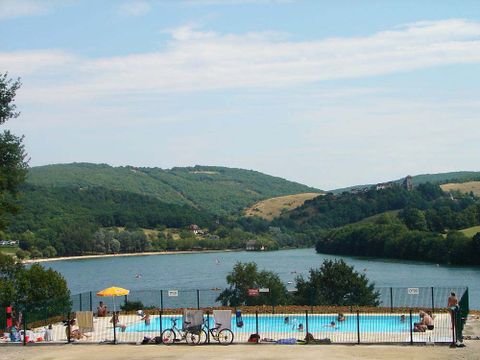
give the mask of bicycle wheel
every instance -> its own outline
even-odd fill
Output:
[[[202,329],[200,333],[200,344],[207,344],[208,338],[207,333],[206,331]]]
[[[201,335],[201,331],[199,332],[193,332],[187,331],[185,335],[185,337],[187,344],[191,345],[195,345],[199,344]]]
[[[232,343],[234,338],[234,335],[232,331],[228,329],[222,329],[218,334],[218,340],[220,344],[224,345],[228,345]]]
[[[172,329],[165,329],[161,334],[161,339],[163,344],[168,345],[175,343],[176,337],[175,331]]]

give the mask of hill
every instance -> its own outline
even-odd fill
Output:
[[[468,181],[475,180],[480,180],[480,172],[470,171],[461,171],[457,172],[452,172],[433,174],[424,174],[412,176],[412,181],[414,186],[426,183],[443,184],[453,182],[463,183]],[[329,192],[336,194],[341,193],[347,191],[358,190],[362,190],[373,186],[376,184],[365,184],[361,185],[356,185],[348,187],[331,190]],[[404,178],[400,179],[391,181],[394,183],[400,184],[403,182]]]
[[[79,163],[57,164],[30,168],[27,183],[43,187],[69,187],[86,189],[94,187],[101,187],[107,189],[149,196],[170,204],[187,205],[218,215],[224,215],[241,212],[245,208],[261,200],[279,196],[310,192],[320,192],[320,190],[280,178],[267,175],[256,171],[212,166],[178,167],[166,170],[160,168],[124,167],[114,167],[104,164]]]
[[[310,200],[320,195],[319,193],[304,193],[300,194],[290,195],[278,197],[263,200],[246,209],[244,213],[245,216],[257,216],[266,220],[272,220],[277,217],[280,216],[283,212],[291,210],[303,205],[306,200]]]
[[[98,187],[82,188],[56,187],[41,187],[36,185],[26,184],[21,189],[21,194],[18,203],[22,211],[17,214],[10,220],[9,231],[15,233],[21,233],[28,230],[35,232],[47,229],[49,231],[60,228],[67,224],[87,224],[94,227],[122,227],[127,226],[134,227],[155,228],[160,226],[181,228],[193,224],[206,225],[213,221],[213,215],[186,205],[169,204],[148,196]]]
[[[459,183],[452,183],[442,184],[441,186],[442,190],[447,192],[452,191],[459,191],[463,193],[468,193],[473,192],[476,196],[480,196],[480,181],[467,181],[469,182]]]

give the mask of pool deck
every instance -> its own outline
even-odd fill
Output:
[[[398,332],[390,331],[384,331],[380,328],[361,326],[360,343],[401,343],[408,344],[411,340],[415,343],[425,343],[429,341],[437,343],[450,343],[452,339],[452,333],[449,314],[445,313],[437,313],[435,319],[435,330],[422,333],[414,333],[411,339],[409,331]],[[128,331],[135,325],[143,323],[138,315],[120,315],[119,323],[126,325],[127,331],[123,333],[119,327],[116,332],[117,343],[139,344],[145,336],[153,338],[160,335],[160,329],[152,324],[158,324],[158,315],[151,315],[152,331]],[[94,318],[94,331],[87,333],[88,337],[81,339],[76,343],[94,343],[113,342],[113,327],[109,318]],[[319,331],[308,331],[317,339],[330,339],[332,343],[349,344],[355,344],[359,341],[357,331],[326,328]],[[306,331],[299,331],[288,326],[277,327],[269,331],[260,331],[260,339],[273,339],[273,340],[293,338],[300,340],[305,339]],[[66,343],[66,327],[62,324],[54,324],[53,331],[53,342]],[[250,329],[243,328],[241,332],[232,327],[235,336],[234,343],[246,343],[251,333],[255,332],[254,328]],[[33,331],[39,336],[43,335],[43,328],[38,328]],[[289,316],[294,317],[300,314],[284,314],[280,315],[267,315],[280,317]],[[350,321],[355,321],[355,314],[345,314]],[[326,317],[337,314],[321,314]],[[399,317],[399,314],[391,315],[381,315]],[[379,314],[370,314],[374,316]],[[182,315],[174,315],[178,317]]]
[[[225,346],[206,346],[194,347],[186,345],[181,346],[129,345],[84,345],[76,344],[53,346],[5,346],[0,349],[2,359],[31,360],[76,360],[86,358],[108,360],[129,360],[164,359],[168,360],[205,359],[252,360],[262,359],[269,360],[298,359],[307,360],[330,359],[349,360],[353,359],[368,360],[384,359],[388,360],[411,359],[434,360],[454,359],[477,360],[480,352],[480,341],[466,341],[466,347],[452,349],[447,346],[437,346],[433,347],[419,346],[384,345],[307,345],[303,346],[273,345],[257,345],[253,344]]]

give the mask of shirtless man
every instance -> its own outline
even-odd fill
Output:
[[[433,318],[428,314],[422,311],[420,311],[420,315],[421,321],[418,323],[414,323],[414,327],[413,331],[416,332],[424,332],[428,329],[429,330],[433,330],[434,326],[433,322]]]
[[[455,293],[453,292],[451,292],[449,297],[448,300],[447,306],[451,316],[451,320],[452,324],[451,328],[453,329],[453,328],[455,321],[455,314],[453,310],[450,309],[453,307],[457,307],[458,305],[458,300]]]
[[[99,305],[97,308],[97,316],[100,317],[105,317],[107,314],[107,306],[101,301],[100,300]]]

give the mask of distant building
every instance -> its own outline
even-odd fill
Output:
[[[196,235],[204,235],[205,233],[205,231],[201,229],[200,228],[199,226],[195,224],[191,224],[189,227],[190,230]]]
[[[376,191],[377,190],[381,190],[390,188],[394,187],[395,183],[393,182],[388,182],[384,183],[380,183],[375,186]]]
[[[249,251],[254,251],[258,249],[258,244],[256,240],[248,240],[246,244],[246,250]]]

